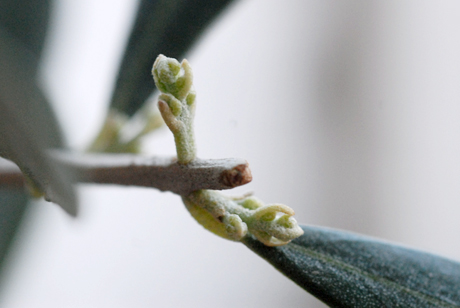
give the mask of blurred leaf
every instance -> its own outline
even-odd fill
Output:
[[[198,0],[194,1],[178,0],[142,0],[139,7],[137,17],[125,52],[112,98],[111,107],[124,114],[131,116],[138,110],[153,91],[155,86],[151,74],[151,68],[156,57],[161,53],[174,58],[181,58],[196,40],[199,35],[206,27],[231,0]]]
[[[26,207],[28,200],[28,198],[23,188],[19,188],[14,189],[8,188],[8,189],[0,187],[0,265],[3,264],[7,252],[16,232]]]
[[[55,117],[44,96],[37,85],[37,70],[40,51],[43,43],[47,23],[49,6],[48,1],[12,1],[0,0],[0,8],[4,11],[0,12],[0,154],[15,162],[27,176],[42,190],[46,189],[46,194],[72,215],[76,215],[76,202],[70,182],[62,171],[57,169],[47,157],[45,151],[50,148],[61,147],[63,143]]]
[[[28,49],[33,58],[28,64],[31,71],[35,77],[38,64],[37,60],[40,54],[44,40],[49,11],[49,5],[47,0],[31,0],[25,1],[9,0],[0,0],[0,26],[2,30],[2,37],[8,35],[4,32],[9,32]],[[22,188],[0,187],[0,265],[2,265],[11,242],[15,234],[27,205],[27,192]],[[0,39],[0,63],[10,60],[4,54],[4,39]],[[3,137],[0,136],[0,155],[3,149],[8,149],[4,142]],[[3,72],[3,64],[0,64],[1,85],[7,73]],[[4,121],[5,115],[1,106],[0,123]],[[8,78],[14,79],[15,75]],[[3,89],[6,86],[0,85]]]
[[[413,250],[359,235],[320,227],[302,226],[305,234],[287,245],[279,247],[268,247],[252,238],[247,238],[244,244],[300,286],[331,307],[418,307],[460,307],[460,263],[426,253]]]
[[[45,38],[50,11],[50,1],[46,0],[0,0],[0,24],[4,30],[17,40],[31,53],[38,59],[41,53]],[[38,61],[34,61],[34,63],[27,63],[31,65],[36,68]]]

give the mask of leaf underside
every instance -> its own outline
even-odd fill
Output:
[[[13,0],[7,1],[0,1],[0,77],[2,81],[5,79],[9,82],[22,82],[15,76],[9,76],[3,62],[10,66],[8,56],[13,51],[5,47],[9,44],[5,40],[11,41],[13,36],[21,45],[27,46],[31,60],[27,62],[28,70],[35,76],[36,69],[38,64],[36,60],[40,55],[45,36],[49,8],[48,1],[34,0],[28,1],[27,6],[22,2]],[[0,187],[0,269],[13,239],[27,205],[28,199],[27,195],[24,189]],[[3,100],[0,100],[0,122],[5,123],[11,121],[3,112]],[[2,137],[2,133],[0,130],[0,155],[9,148]],[[0,97],[3,96],[0,89]],[[30,18],[31,14],[35,17]]]
[[[305,233],[287,245],[279,247],[268,247],[251,237],[245,238],[245,245],[270,263],[281,272],[307,291],[331,307],[402,307],[406,308],[441,307],[460,307],[460,263],[437,256],[351,233],[325,228],[309,226],[301,226]]]
[[[45,151],[50,148],[61,147],[63,143],[58,124],[45,96],[40,89],[37,83],[37,73],[41,51],[45,37],[49,14],[50,4],[48,0],[2,0],[0,4],[0,155],[14,161],[36,186],[42,190],[46,188],[48,194],[65,209],[72,214],[76,214],[75,199],[72,188],[65,173],[59,170],[47,159]]]

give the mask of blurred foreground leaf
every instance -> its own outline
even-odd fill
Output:
[[[9,83],[15,81],[5,81],[5,79],[10,79],[14,80],[18,76],[8,76],[6,71],[5,73],[4,62],[10,60],[8,55],[13,51],[6,50],[11,42],[11,37],[27,48],[30,60],[26,64],[34,77],[35,77],[38,64],[38,60],[43,46],[49,14],[49,5],[48,0],[26,0],[22,1],[12,0],[0,0],[0,27],[1,31],[0,46],[0,58],[1,90],[10,84]],[[23,188],[0,187],[0,266],[2,265],[11,242],[15,234],[27,205],[28,199],[26,192]],[[4,137],[0,136],[0,152],[8,150],[8,146],[4,142]],[[7,114],[3,112],[4,107],[1,99],[0,123],[5,121]],[[3,97],[2,93],[0,89],[0,97]]]
[[[50,11],[50,0],[0,0],[0,26],[18,41],[21,45],[26,47],[29,52],[34,55],[35,59],[39,58],[44,44]],[[32,66],[35,70],[39,62],[35,61],[27,64]]]
[[[460,263],[426,253],[383,242],[370,238],[336,230],[309,226],[301,226],[305,233],[287,245],[279,247],[268,247],[252,238],[246,238],[245,245],[266,260],[300,286],[331,307],[396,307],[413,308],[434,307],[460,307]]]
[[[0,187],[0,270],[10,245],[14,237],[26,207],[28,200],[28,198],[23,188],[19,188],[14,189],[8,188],[8,189]]]
[[[127,45],[112,98],[111,107],[124,114],[131,116],[138,110],[153,91],[154,87],[151,71],[155,58],[161,53],[174,58],[181,58],[211,21],[222,11],[231,0],[198,0],[194,1],[178,0],[142,0],[139,7],[136,20]]]
[[[76,203],[72,188],[64,173],[56,168],[47,158],[45,153],[46,149],[59,147],[63,145],[58,125],[53,113],[44,96],[37,85],[37,68],[46,30],[49,12],[49,2],[42,0],[28,0],[24,1],[0,0],[0,150],[0,155],[14,161],[39,190],[45,190],[46,194],[71,214],[76,215]]]

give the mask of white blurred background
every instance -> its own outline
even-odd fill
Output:
[[[254,178],[253,183],[227,193],[236,195],[250,190],[267,203],[282,202],[294,208],[298,222],[349,230],[401,243],[460,261],[460,66],[460,1],[423,1],[241,0],[235,2],[207,32],[187,56],[194,69],[198,103],[196,129],[199,156],[203,158],[241,157],[249,161]],[[223,240],[206,231],[192,219],[177,196],[149,189],[80,185],[81,215],[76,219],[69,218],[57,205],[37,201],[29,209],[17,243],[9,257],[8,269],[0,287],[0,307],[325,307],[242,245]],[[106,111],[118,65],[137,3],[126,0],[59,0],[56,8],[43,71],[45,84],[72,148],[79,149],[86,147],[98,130]],[[175,152],[171,133],[165,128],[145,140],[145,153],[172,156]]]

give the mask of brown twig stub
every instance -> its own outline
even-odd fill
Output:
[[[228,186],[230,188],[232,188],[243,185],[252,181],[252,175],[247,162],[244,164],[242,164],[235,167],[231,169],[223,171],[221,175],[221,182]]]

